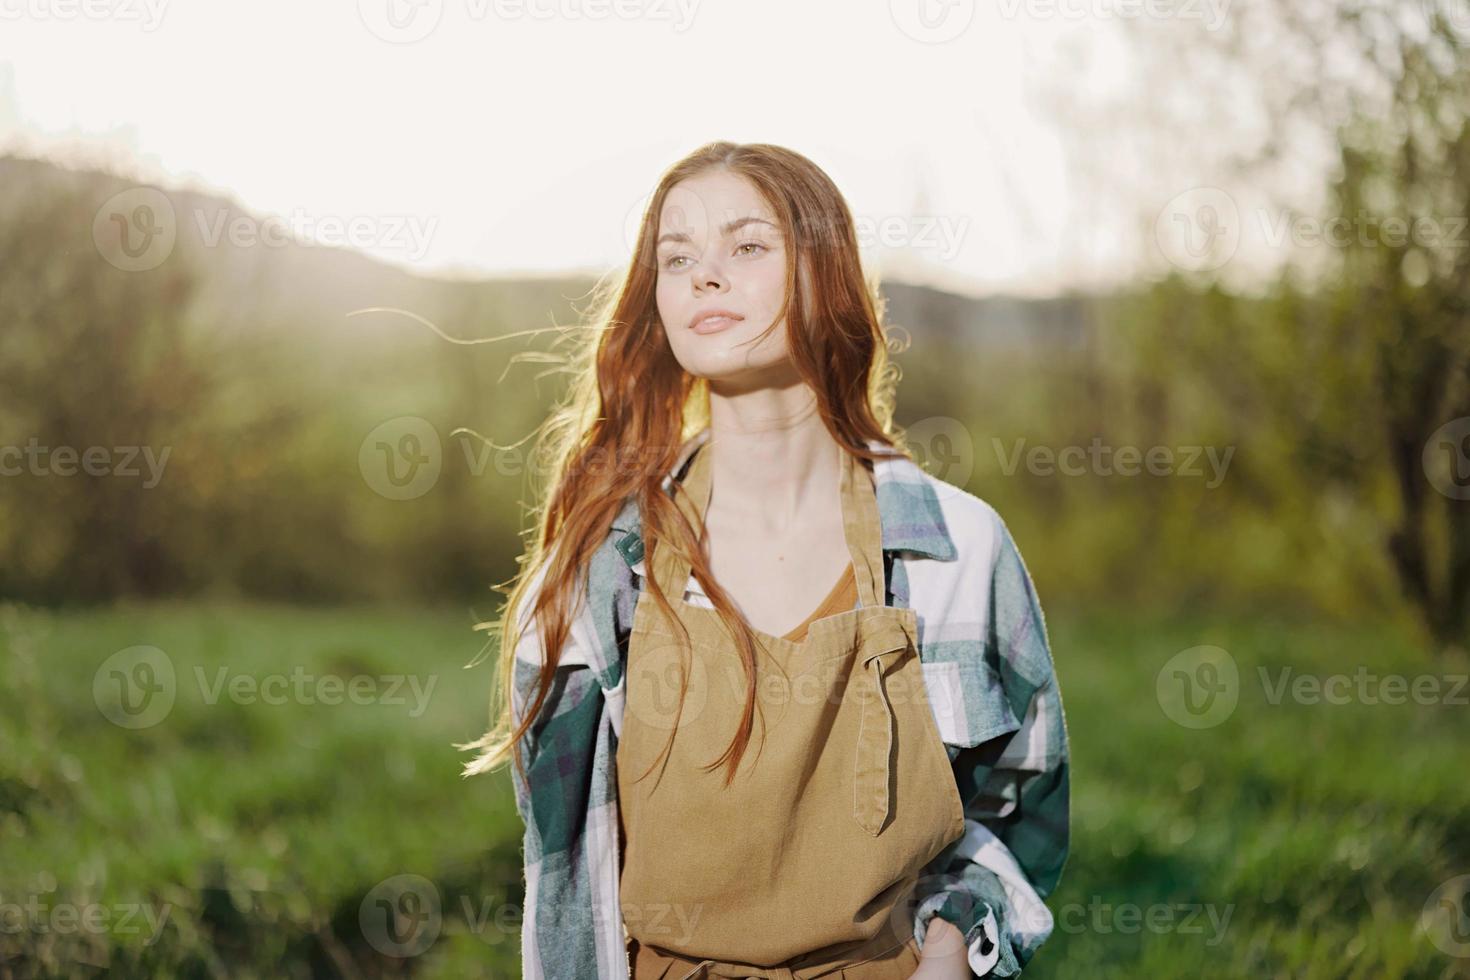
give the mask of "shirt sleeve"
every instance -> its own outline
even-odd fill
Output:
[[[592,669],[587,643],[595,642],[582,617],[577,617],[564,648],[548,694],[521,744],[525,776],[511,763],[516,808],[525,825],[523,841],[525,897],[521,930],[522,975],[528,979],[596,975],[599,959],[597,936],[600,925],[595,916],[590,848],[583,846],[595,788],[589,774],[593,773],[605,705],[602,689]],[[524,619],[514,659],[511,698],[512,716],[518,726],[532,700],[544,653],[538,623]],[[528,618],[538,585],[530,587],[521,615]]]
[[[1058,884],[1069,850],[1069,753],[1064,713],[1043,615],[1031,578],[1005,524],[997,517],[997,544],[989,587],[985,656],[1000,677],[1009,706],[1022,723],[1014,731],[953,753],[952,765],[965,807],[965,834],[930,863],[916,890],[915,935],[921,948],[933,915],[954,923],[964,936],[970,968],[976,977],[1016,977],[1053,930],[1053,917],[1044,900]]]

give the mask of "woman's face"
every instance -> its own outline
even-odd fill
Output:
[[[661,212],[656,242],[657,279],[656,304],[674,356],[687,372],[699,377],[750,384],[791,374],[785,317],[764,341],[755,339],[774,322],[786,289],[785,245],[777,219],[748,179],[719,169],[678,182],[668,193]],[[726,319],[704,320],[709,314],[721,311],[732,315]]]

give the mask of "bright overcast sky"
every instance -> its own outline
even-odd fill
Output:
[[[465,273],[604,268],[625,261],[636,210],[662,168],[702,142],[719,138],[780,143],[811,157],[834,178],[867,232],[868,254],[882,272],[962,279],[979,289],[1049,292],[1106,266],[1095,239],[1077,230],[1086,206],[1072,190],[1058,126],[1036,93],[1060,81],[1094,95],[1122,78],[1119,18],[1059,16],[1053,0],[872,0],[856,3],[761,0],[262,0],[232,4],[196,0],[26,0],[0,0],[0,145],[65,157],[111,145],[141,159],[154,178],[223,192],[254,213],[284,216],[309,235],[316,224],[366,216],[385,229],[363,250],[424,271]]]

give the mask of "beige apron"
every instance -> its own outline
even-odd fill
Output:
[[[744,671],[737,651],[716,611],[685,602],[690,565],[655,543],[648,564],[689,634],[693,654],[645,588],[637,603],[629,646],[627,699],[616,763],[624,848],[620,894],[635,980],[694,977],[907,978],[919,964],[912,919],[914,885],[923,866],[964,833],[963,806],[924,688],[914,610],[884,606],[881,528],[873,484],[861,460],[842,450],[841,491],[845,535],[858,585],[860,608],[817,619],[800,643],[758,631],[757,706],[751,738],[732,784],[724,788],[725,765],[710,767],[733,739],[744,702]],[[707,442],[692,458],[677,503],[700,529],[712,490]],[[640,781],[639,777],[658,759],[676,728],[669,756]],[[689,678],[682,713],[678,709],[682,673]]]

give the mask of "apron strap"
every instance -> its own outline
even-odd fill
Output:
[[[711,493],[707,440],[696,451],[682,481],[673,481],[674,501],[699,536],[703,534],[704,519]],[[690,560],[676,554],[661,540],[654,544],[651,562],[651,573],[669,601],[677,607],[687,587],[691,565]]]
[[[881,524],[875,489],[858,457],[839,447],[841,459],[840,494],[845,538],[854,570],[860,607],[882,607],[885,570]],[[682,481],[674,481],[675,503],[698,532],[702,533],[712,487],[707,441],[697,449]],[[689,579],[691,563],[660,544],[653,548],[652,573],[664,593],[676,602],[682,598]]]
[[[863,631],[855,665],[860,674],[855,679],[861,711],[854,765],[854,819],[870,836],[877,836],[884,827],[891,809],[889,786],[893,738],[896,720],[884,683],[884,675],[892,664],[907,652],[913,640],[899,620],[882,616],[873,619]]]
[[[882,548],[882,530],[875,488],[859,458],[845,450],[841,450],[842,462],[841,489],[845,536],[855,573],[861,607],[883,606],[884,570],[884,554]]]

